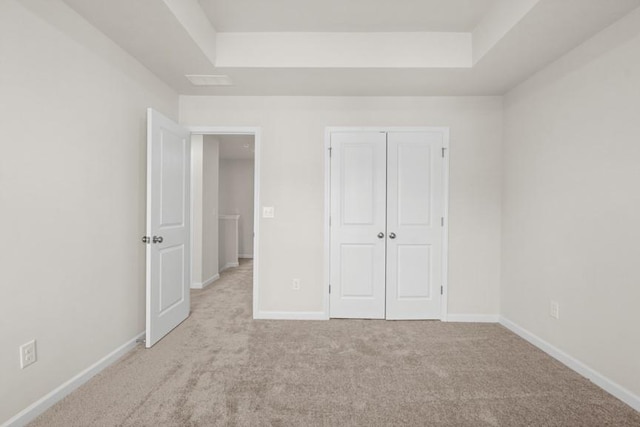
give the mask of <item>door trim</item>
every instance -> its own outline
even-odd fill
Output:
[[[261,127],[233,126],[185,126],[194,135],[253,135],[255,144],[254,171],[254,235],[253,274],[253,300],[252,315],[254,319],[258,319],[262,318],[259,311],[259,277],[260,243],[259,245],[260,229],[260,164],[261,142]],[[192,227],[191,233],[194,232]]]
[[[324,279],[324,292],[323,303],[324,319],[330,319],[330,308],[329,285],[331,269],[330,240],[330,207],[331,193],[330,158],[331,136],[333,132],[431,132],[437,131],[443,134],[444,159],[443,164],[443,212],[444,220],[442,250],[442,284],[443,288],[441,304],[441,321],[447,321],[448,311],[448,266],[449,244],[449,171],[450,127],[335,127],[325,127],[324,160]]]

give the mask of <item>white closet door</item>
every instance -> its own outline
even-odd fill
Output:
[[[439,319],[441,315],[442,256],[443,228],[441,222],[443,214],[443,199],[442,158],[443,136],[442,132],[390,132],[388,136],[387,209],[387,228],[386,319]]]
[[[381,319],[385,317],[385,268],[386,154],[386,134],[379,132],[345,132],[331,134],[332,157],[331,162],[331,272],[330,317],[339,318],[372,318]]]

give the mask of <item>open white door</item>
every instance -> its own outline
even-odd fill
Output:
[[[145,238],[147,243],[146,262],[146,348],[151,347],[169,332],[188,317],[190,309],[190,176],[190,133],[176,123],[152,109],[148,109],[147,120],[147,231]]]

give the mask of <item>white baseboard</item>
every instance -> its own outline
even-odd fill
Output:
[[[240,254],[239,253],[238,258],[247,259],[253,259],[253,254]]]
[[[324,311],[312,312],[290,312],[268,311],[260,311],[254,314],[254,319],[268,320],[326,320],[328,319]]]
[[[215,275],[211,277],[202,283],[202,288],[204,288],[208,286],[216,281],[220,278],[220,276],[219,274],[215,274]]]
[[[220,278],[220,274],[215,274],[215,275],[203,282],[193,282],[191,286],[191,289],[203,289],[213,283]]]
[[[446,319],[447,322],[457,322],[480,323],[498,323],[500,319],[500,315],[475,314],[447,314]]]
[[[220,270],[220,272],[226,271],[225,270],[230,268],[237,267],[239,266],[239,262],[228,262],[230,263],[226,263]]]
[[[1,427],[21,427],[32,421],[56,403],[61,400],[103,370],[123,356],[137,345],[136,340],[144,338],[145,333],[143,332],[128,341],[86,369],[82,371],[38,400],[5,422]]]
[[[582,362],[542,339],[525,329],[506,318],[500,316],[500,324],[543,351],[564,364],[571,369],[582,375],[609,393],[627,404],[637,411],[640,411],[640,397],[586,365]]]

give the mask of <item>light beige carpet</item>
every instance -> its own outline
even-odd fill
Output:
[[[34,422],[35,426],[370,426],[640,426],[640,414],[499,325],[491,324],[455,324],[417,321],[407,322],[353,320],[310,321],[254,321],[251,317],[251,262],[243,262],[239,268],[225,272],[220,280],[205,290],[193,292],[191,317],[149,351],[140,346],[53,407]]]

